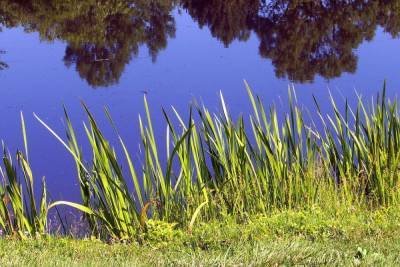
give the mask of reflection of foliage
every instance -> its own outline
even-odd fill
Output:
[[[323,0],[319,1],[285,0],[181,0],[180,4],[202,27],[207,26],[213,35],[228,46],[235,40],[247,40],[253,32],[260,41],[259,52],[262,57],[271,59],[278,77],[285,77],[298,82],[312,81],[317,74],[328,79],[340,76],[344,72],[355,72],[357,65],[357,58],[354,51],[363,41],[372,39],[378,25],[393,36],[398,36],[400,32],[400,0],[353,0],[343,1]],[[1,0],[0,5],[0,24],[6,27],[23,26],[26,31],[39,33],[41,38],[48,41],[62,40],[67,43],[64,61],[67,66],[74,66],[82,78],[94,87],[111,85],[117,83],[125,67],[133,56],[137,56],[141,46],[147,46],[151,57],[154,61],[159,51],[166,47],[168,38],[173,37],[175,32],[174,18],[171,14],[177,0],[52,0]],[[0,69],[5,67],[6,63],[0,63]]]
[[[231,0],[227,1],[221,0],[184,0],[182,4],[188,10],[190,14],[201,26],[205,25],[209,27],[213,36],[219,38],[227,47],[234,39],[245,40],[249,38],[251,30],[247,25],[250,22],[248,20],[252,11],[257,10],[258,6],[258,1],[246,0]]]
[[[123,71],[125,65],[130,61],[130,51],[126,49],[118,51],[121,47],[116,48],[98,47],[91,44],[86,44],[75,48],[75,47],[68,46],[66,50],[64,60],[66,65],[69,66],[75,64],[77,70],[82,78],[87,80],[88,83],[94,87],[111,85],[117,82]]]
[[[353,50],[359,46],[364,40],[372,40],[377,26],[382,26],[384,30],[396,37],[400,31],[400,1],[368,0],[336,1],[301,1],[277,0],[273,1],[259,0],[183,0],[183,5],[201,26],[207,25],[211,30],[213,35],[218,38],[227,45],[236,39],[242,40],[244,36],[248,37],[252,31],[257,35],[260,41],[260,55],[271,59],[276,69],[277,77],[287,77],[291,80],[301,82],[313,80],[316,74],[328,78],[338,77],[342,72],[355,72],[357,63],[357,58]]]
[[[106,86],[118,82],[126,64],[130,61],[131,57],[138,54],[140,46],[144,45],[148,47],[150,56],[155,60],[158,52],[166,47],[168,37],[173,37],[175,32],[174,18],[170,15],[174,5],[171,0],[129,0],[125,1],[89,0],[56,0],[52,1],[42,0],[5,0],[0,2],[0,19],[5,27],[13,27],[21,25],[29,32],[34,31],[39,33],[41,38],[48,41],[61,40],[68,42],[64,61],[67,66],[75,65],[81,77],[87,80],[91,86]]]

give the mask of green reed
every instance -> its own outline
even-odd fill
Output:
[[[129,239],[137,235],[138,231],[145,230],[147,217],[177,223],[191,231],[196,222],[223,218],[228,215],[239,218],[286,209],[306,209],[315,206],[333,209],[340,207],[374,208],[398,204],[399,196],[400,138],[400,120],[397,103],[386,98],[384,89],[375,102],[366,105],[359,96],[357,107],[350,107],[346,100],[343,109],[339,109],[335,100],[331,96],[332,115],[322,113],[318,102],[315,98],[315,117],[309,118],[297,104],[293,89],[289,91],[289,112],[280,120],[274,105],[266,108],[259,97],[254,96],[246,82],[247,91],[253,111],[247,118],[240,116],[234,121],[221,93],[221,113],[213,114],[206,107],[195,104],[190,107],[188,118],[183,118],[174,108],[171,115],[163,109],[166,127],[165,141],[156,140],[146,96],[144,100],[145,118],[139,117],[139,128],[141,139],[140,161],[135,160],[118,131],[107,108],[105,112],[117,136],[123,159],[118,158],[114,148],[105,137],[88,108],[84,105],[88,120],[84,127],[91,150],[91,158],[85,160],[68,114],[65,110],[67,140],[63,139],[38,117],[36,117],[65,147],[75,160],[83,203],[60,201],[50,204],[49,208],[61,205],[68,205],[84,212],[93,234],[118,240]],[[317,128],[313,122],[305,123],[306,119],[316,119],[322,126]],[[6,172],[10,184],[16,179],[11,171]],[[28,167],[27,161],[19,154],[20,165]],[[28,215],[34,218],[39,217],[33,209]],[[167,151],[167,157],[161,157],[160,151]],[[24,170],[24,177],[30,177],[30,171]],[[1,228],[9,227],[4,218]],[[128,187],[129,180],[133,183],[133,188]],[[165,149],[160,149],[160,145],[165,145]],[[30,186],[31,180],[25,179]],[[45,214],[45,207],[40,214]],[[28,207],[36,207],[31,203]]]
[[[37,237],[47,233],[47,209],[48,211],[45,178],[42,179],[42,193],[40,199],[39,208],[37,205],[34,190],[34,181],[33,174],[28,161],[28,148],[26,130],[23,114],[21,112],[21,121],[23,136],[25,150],[25,154],[21,151],[17,151],[16,156],[17,165],[14,163],[10,154],[6,149],[3,143],[3,162],[4,170],[0,165],[0,176],[2,179],[0,183],[0,227],[4,235],[14,236],[20,238]],[[22,173],[23,180],[21,182],[20,173]]]

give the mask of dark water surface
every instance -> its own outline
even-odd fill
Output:
[[[143,113],[143,93],[147,94],[159,139],[164,142],[165,124],[161,115],[161,107],[175,106],[184,115],[191,100],[195,98],[202,101],[213,111],[218,111],[219,91],[223,92],[232,114],[249,113],[250,108],[242,80],[246,79],[267,105],[274,102],[286,109],[287,85],[294,84],[300,104],[311,108],[313,93],[324,104],[328,103],[329,90],[338,97],[349,97],[350,101],[355,101],[354,89],[369,99],[381,89],[384,78],[388,81],[389,95],[395,95],[400,86],[400,39],[400,1],[283,1],[233,0],[168,0],[142,1],[54,0],[1,0],[0,6],[0,138],[4,140],[11,151],[23,146],[18,112],[23,111],[27,122],[31,161],[37,178],[45,175],[53,198],[77,199],[78,193],[73,162],[65,150],[32,116],[33,111],[64,137],[64,130],[62,105],[66,105],[79,134],[79,140],[84,140],[82,126],[84,115],[79,100],[86,102],[103,127],[108,124],[101,108],[108,106],[123,136],[134,154],[138,151],[139,137],[137,118],[139,113]],[[105,127],[106,135],[114,139],[111,127]]]

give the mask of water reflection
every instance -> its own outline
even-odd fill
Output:
[[[123,1],[73,0],[69,1],[57,0],[50,1],[44,0],[3,0],[0,4],[0,15],[2,24],[7,28],[21,26],[28,32],[38,32],[41,39],[47,41],[64,40],[67,44],[64,60],[67,67],[74,66],[81,77],[94,87],[111,85],[117,83],[123,72],[125,67],[130,61],[132,57],[138,55],[139,47],[143,45],[147,46],[151,57],[155,60],[158,52],[167,46],[167,39],[175,35],[175,23],[172,15],[173,5],[172,1],[166,0],[139,0]]]
[[[344,72],[355,73],[357,66],[357,57],[353,51],[364,41],[373,39],[377,26],[381,26],[394,37],[398,36],[400,29],[400,1],[357,0],[353,1],[308,1],[278,0],[274,1],[244,0],[184,0],[183,5],[197,21],[201,27],[206,26],[210,28],[212,35],[220,40],[227,46],[234,40],[246,40],[253,31],[260,40],[259,53],[262,57],[270,59],[274,66],[277,77],[285,77],[296,82],[312,81],[317,74],[328,79],[338,77]]]
[[[44,41],[62,40],[67,43],[64,59],[66,66],[75,67],[81,78],[86,80],[93,87],[107,86],[117,83],[130,60],[139,53],[139,46],[146,45],[154,62],[158,53],[167,46],[167,40],[175,35],[175,21],[172,13],[177,5],[186,10],[201,27],[208,27],[213,35],[226,46],[237,40],[247,41],[253,32],[258,38],[260,56],[271,60],[277,77],[289,79],[296,82],[310,82],[318,75],[328,79],[338,77],[345,72],[352,73],[356,71],[358,59],[354,51],[361,43],[372,39],[378,26],[396,38],[400,33],[400,0],[308,1],[274,0],[182,0],[178,2],[171,0],[135,0],[125,1],[71,0],[67,1],[55,0],[2,0],[0,4],[0,23],[7,28],[22,26],[27,32],[38,32]],[[0,69],[6,65],[0,62]]]

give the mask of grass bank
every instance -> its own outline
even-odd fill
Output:
[[[248,266],[303,265],[388,266],[398,266],[400,262],[400,241],[398,237],[400,233],[399,221],[400,217],[399,209],[392,208],[372,212],[349,210],[330,212],[319,209],[314,209],[307,212],[294,211],[278,212],[265,216],[252,217],[240,222],[232,218],[217,222],[201,223],[189,234],[173,224],[157,221],[148,220],[148,230],[140,243],[118,243],[110,244],[94,239],[80,240],[58,237],[48,237],[36,240],[0,240],[0,266],[41,266],[45,265],[58,266],[180,266],[239,265]]]

